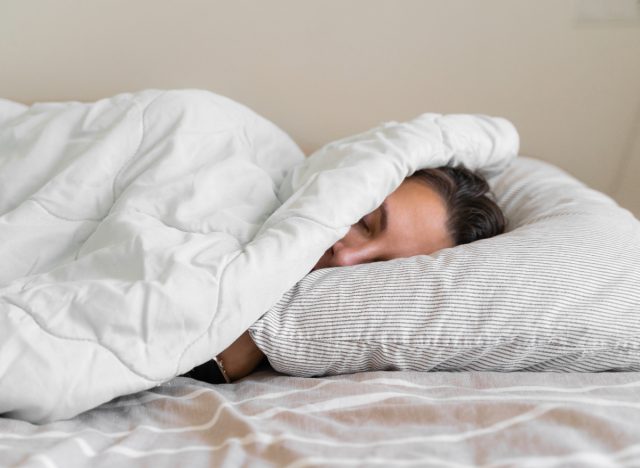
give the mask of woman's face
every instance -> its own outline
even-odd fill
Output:
[[[437,193],[426,184],[414,179],[406,179],[394,192],[387,197],[381,206],[361,219],[358,223],[353,225],[344,237],[327,250],[312,270],[329,267],[344,266],[413,256],[423,254],[427,255],[441,249],[454,246],[446,229],[447,215],[445,203]]]

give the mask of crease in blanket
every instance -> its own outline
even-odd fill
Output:
[[[193,89],[169,90],[148,89],[133,93],[124,93],[94,102],[39,103],[29,106],[0,99],[0,290],[0,414],[37,423],[69,418],[117,397],[151,388],[202,365],[227,347],[311,270],[317,259],[363,215],[373,209],[410,174],[420,168],[459,163],[488,174],[502,171],[518,153],[518,134],[507,120],[480,115],[423,114],[405,123],[387,122],[376,128],[325,146],[307,158],[287,133],[243,105],[209,91]]]

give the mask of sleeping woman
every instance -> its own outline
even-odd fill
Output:
[[[483,177],[462,166],[446,167],[419,170],[409,177],[374,210],[351,227],[347,234],[324,253],[312,270],[333,267],[347,266],[419,255],[428,255],[439,250],[494,236],[504,232],[506,222],[503,213],[494,200],[487,182]],[[214,359],[183,375],[213,383],[231,382],[248,375],[266,358],[250,337],[249,331],[245,331],[241,336]]]

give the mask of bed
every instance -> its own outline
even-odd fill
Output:
[[[596,304],[584,317],[593,318],[605,309],[617,326],[603,330],[602,322],[580,319],[585,302],[570,302],[580,288],[559,287],[548,294],[538,322],[546,322],[536,333],[549,333],[560,322],[562,334],[545,338],[546,349],[511,339],[524,329],[533,330],[536,322],[514,321],[521,328],[508,331],[513,335],[459,350],[432,342],[437,360],[421,362],[419,371],[382,361],[381,370],[357,370],[356,363],[318,362],[337,375],[297,375],[290,352],[276,353],[285,348],[276,338],[286,339],[310,364],[317,348],[305,348],[305,339],[279,334],[281,311],[296,308],[277,306],[254,323],[253,335],[270,359],[258,371],[232,384],[212,385],[179,376],[150,388],[117,397],[72,417],[34,423],[10,415],[0,418],[0,462],[3,466],[48,467],[111,466],[426,466],[515,466],[637,466],[640,462],[640,438],[638,333],[639,273],[637,265],[640,253],[638,221],[609,198],[585,186],[553,166],[522,157],[492,182],[512,223],[505,237],[438,254],[433,260],[446,267],[442,275],[450,274],[463,255],[490,253],[497,243],[511,241],[520,248],[527,247],[531,232],[546,240],[562,239],[568,226],[578,226],[585,237],[565,257],[575,260],[579,247],[592,247],[606,235],[613,239],[610,246],[582,254],[598,260],[599,264],[583,263],[583,271],[558,270],[569,281],[586,277],[585,292],[597,294]],[[402,124],[384,124],[381,129],[325,147],[322,151],[350,152],[366,138],[402,129]],[[542,195],[515,183],[537,170],[545,172]],[[530,293],[535,297],[535,287],[547,288],[543,273],[531,279]],[[299,290],[285,297],[292,305],[305,294]],[[349,270],[335,269],[333,278],[349,275]],[[313,281],[325,273],[317,272],[301,281]],[[340,304],[327,303],[324,309],[336,311]],[[584,273],[591,268],[599,267],[602,275]],[[381,266],[355,266],[354,272]],[[428,116],[429,123],[442,121],[440,116]],[[547,256],[563,258],[547,247]],[[304,333],[317,333],[312,324]],[[585,345],[580,339],[586,335],[591,341]],[[3,372],[5,389],[11,386]],[[570,323],[556,321],[572,316]],[[302,173],[299,185],[307,186]],[[605,265],[598,255],[612,262]],[[312,172],[313,160],[306,169]]]
[[[3,466],[48,467],[167,466],[436,466],[567,467],[637,466],[640,461],[640,410],[637,396],[640,389],[640,378],[636,372],[570,374],[523,372],[370,372],[321,378],[288,377],[266,367],[234,384],[214,386],[180,377],[154,389],[118,399],[68,421],[37,426],[14,420],[1,420],[1,456]]]

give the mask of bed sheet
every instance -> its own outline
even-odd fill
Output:
[[[233,384],[211,385],[180,376],[154,389],[119,398],[69,420],[39,426],[18,420],[0,419],[0,465],[26,467],[75,467],[148,466],[158,467],[321,466],[402,466],[491,467],[640,466],[640,373],[628,372],[586,373],[578,374],[521,372],[507,373],[485,372],[371,372],[320,378],[285,377],[264,364],[257,372]]]

